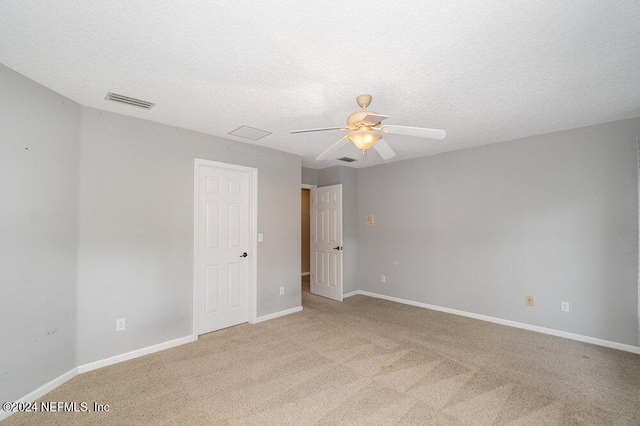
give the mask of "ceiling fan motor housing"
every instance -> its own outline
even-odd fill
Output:
[[[376,122],[367,121],[363,120],[369,115],[377,115],[377,113],[372,111],[359,111],[352,114],[348,117],[348,127],[353,130],[357,130],[359,128],[363,126],[369,127],[373,126],[377,124]]]

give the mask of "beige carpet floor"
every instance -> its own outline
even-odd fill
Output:
[[[46,401],[70,401],[109,404],[109,413],[17,413],[3,422],[8,425],[163,424],[332,425],[336,424],[497,425],[640,425],[640,359],[638,355],[499,325],[357,295],[339,303],[303,292],[304,311],[255,325],[245,324],[205,335],[196,342],[79,375],[42,398]]]

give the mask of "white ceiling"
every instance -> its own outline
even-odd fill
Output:
[[[640,3],[636,0],[539,0],[408,0],[397,2],[375,0],[277,1],[134,0],[118,1],[58,0],[0,0],[0,62],[81,104],[302,155],[305,167],[322,168],[345,162],[314,160],[317,155],[343,136],[341,130],[291,135],[291,130],[345,125],[348,114],[359,110],[354,98],[363,92],[374,95],[370,110],[390,116],[384,123],[445,129],[448,137],[441,141],[386,134],[385,139],[398,154],[394,161],[626,118],[640,116]],[[157,103],[151,111],[104,101],[107,90]],[[273,133],[255,142],[226,134],[244,124]],[[365,162],[350,163],[350,167],[363,167],[383,162],[373,150]],[[351,144],[337,154],[361,158]]]

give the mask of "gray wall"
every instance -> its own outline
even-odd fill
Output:
[[[318,187],[338,184],[343,184],[343,279],[343,294],[358,290],[358,226],[357,222],[358,196],[358,173],[357,169],[341,166],[335,166],[333,167],[317,170],[317,183]]]
[[[311,185],[317,185],[317,180],[318,170],[316,169],[304,168],[303,166],[301,173],[301,182],[302,184]]]
[[[0,355],[0,401],[14,401],[75,367],[76,324],[78,155],[79,151],[78,127],[80,107],[67,99],[0,65],[0,255],[0,328],[3,334]]]
[[[0,65],[0,130],[3,136],[0,145],[0,289],[0,320],[4,333],[0,361],[0,401],[14,401],[74,368],[73,367],[192,334],[193,256],[193,179],[194,157],[258,168],[258,232],[264,233],[264,242],[258,244],[258,316],[297,307],[301,305],[300,272],[300,204],[301,160],[298,156],[79,106],[65,98]],[[126,317],[127,331],[115,332],[115,319]],[[285,286],[285,296],[279,296],[279,286]]]
[[[301,160],[298,156],[88,108],[83,108],[82,131],[79,239],[78,362],[82,364],[191,334],[192,329],[193,247],[193,177],[194,157],[258,168],[258,232],[264,233],[264,242],[258,243],[258,316],[301,306],[300,269],[300,216]],[[115,320],[122,317],[126,318],[126,332],[115,332]],[[279,296],[279,286],[285,286],[285,296]]]
[[[640,133],[640,119],[631,119],[438,155],[358,170],[359,289],[421,302],[579,334],[631,345],[638,346],[638,173],[636,155],[636,138]],[[366,214],[375,214],[375,227],[366,227]],[[524,306],[525,295],[535,296],[535,307]],[[560,312],[560,301],[570,302],[571,313]],[[383,273],[387,279],[386,285],[380,282]]]

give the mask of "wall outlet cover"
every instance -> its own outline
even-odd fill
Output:
[[[125,318],[121,318],[116,320],[116,331],[121,331],[125,330],[126,325],[125,320]]]
[[[527,306],[534,306],[534,297],[532,296],[526,296],[525,298],[525,302]]]

